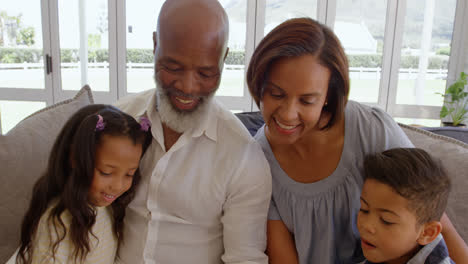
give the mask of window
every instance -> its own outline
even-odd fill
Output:
[[[382,63],[386,15],[387,1],[345,0],[338,0],[337,6],[336,19],[334,26],[334,31],[340,40],[345,50],[349,61],[350,79],[350,99],[361,102],[372,103],[378,103],[380,82],[382,71]]]
[[[32,0],[6,1],[0,8],[0,87],[9,88],[18,88],[41,89],[45,89],[43,54],[43,47],[41,15],[41,7],[39,1]]]
[[[20,121],[31,114],[45,107],[46,106],[45,102],[21,101],[5,101],[1,100],[0,103],[0,122],[1,120],[0,129],[1,134],[5,134],[12,128]]]
[[[306,1],[298,0],[285,1],[275,0],[270,1],[266,1],[265,14],[265,20],[264,35],[266,35],[275,27],[283,22],[288,19],[300,17],[310,17],[317,20],[317,0]]]
[[[433,0],[419,2],[413,1],[407,1],[405,21],[403,31],[403,39],[400,52],[401,56],[398,80],[396,104],[442,106],[443,102],[443,98],[437,94],[445,91],[449,58],[455,14],[456,0],[437,1]]]
[[[245,111],[256,110],[245,83],[245,72],[255,47],[272,28],[289,18],[307,16],[318,20],[333,29],[343,44],[350,63],[351,90],[350,99],[383,108],[394,117],[414,124],[422,120],[438,120],[438,114],[443,101],[438,92],[443,92],[447,84],[462,71],[468,58],[463,27],[468,16],[468,7],[463,0],[429,0],[423,1],[397,0],[385,1],[363,0],[218,0],[228,13],[230,28],[229,42],[230,52],[226,60],[217,99],[230,110]],[[111,103],[128,94],[154,88],[152,33],[155,29],[159,11],[165,0],[140,0],[136,1],[120,0],[19,0],[5,2],[0,9],[0,129],[4,133],[21,119],[39,108],[72,97],[83,84],[90,84],[96,103]]]
[[[108,20],[108,11],[107,0],[95,0],[91,1],[73,0],[59,0],[58,4],[59,16],[60,61],[61,79],[62,83],[61,88],[64,90],[79,90],[83,85],[88,84],[92,87],[93,91],[109,91],[109,43]]]
[[[246,32],[246,22],[247,10],[246,1],[239,1],[235,2],[227,0],[220,0],[220,2],[225,9],[229,19],[229,43],[228,41],[229,52],[225,62],[220,87],[216,94],[216,95],[221,96],[244,97],[244,78],[246,69],[245,60]]]
[[[145,1],[127,1],[125,10],[126,14],[126,25],[125,29],[126,35],[126,64],[127,86],[126,88],[128,93],[135,93],[154,88],[155,86],[153,75],[153,46],[152,33],[156,30],[157,16],[165,0],[152,1],[154,0],[147,0]]]

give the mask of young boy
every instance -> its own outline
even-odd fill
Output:
[[[453,263],[448,254],[446,246],[441,234],[442,225],[440,219],[446,207],[450,188],[450,180],[440,161],[435,161],[425,150],[414,148],[396,148],[377,154],[369,156],[365,159],[364,166],[365,180],[361,196],[361,207],[357,220],[357,224],[361,237],[361,246],[368,263],[422,263],[426,264],[439,263]]]

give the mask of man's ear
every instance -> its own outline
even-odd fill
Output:
[[[227,47],[226,50],[223,60],[224,63],[226,59],[229,51],[229,47]]]
[[[442,229],[442,224],[438,221],[433,221],[428,223],[424,224],[423,229],[420,235],[417,240],[417,242],[421,245],[426,245],[430,243],[441,233]]]
[[[153,37],[152,35],[153,41],[153,53],[154,55],[156,50],[157,44],[157,32],[155,31],[153,31]]]

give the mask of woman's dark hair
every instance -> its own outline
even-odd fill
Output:
[[[328,122],[322,129],[330,128],[343,114],[346,105],[349,92],[349,73],[347,57],[336,35],[327,27],[309,18],[295,18],[283,22],[266,35],[255,50],[250,62],[247,73],[247,83],[251,94],[259,108],[264,92],[264,86],[271,68],[274,63],[281,59],[299,57],[305,55],[311,55],[317,57],[320,64],[329,69],[331,73],[330,81],[328,86],[327,103],[322,109],[330,114],[330,118]]]
[[[83,261],[90,250],[89,236],[96,217],[96,210],[88,203],[88,192],[93,179],[95,164],[95,154],[102,135],[121,136],[131,139],[134,144],[141,144],[144,152],[151,141],[149,133],[142,130],[139,123],[132,117],[109,105],[94,104],[84,107],[78,111],[68,120],[58,136],[51,151],[46,172],[42,175],[34,185],[31,202],[23,220],[21,228],[21,243],[16,263],[31,263],[32,251],[33,247],[32,243],[41,217],[51,204],[51,202],[57,200],[57,204],[51,209],[51,213],[47,221],[59,225],[54,229],[59,240],[53,242],[52,252],[54,257],[58,246],[68,232],[74,245],[73,257],[76,263]],[[123,238],[123,219],[125,215],[125,208],[133,198],[135,194],[135,188],[141,177],[139,169],[138,168],[133,177],[133,181],[130,189],[119,197],[111,204],[114,221],[113,228],[120,244]],[[68,231],[61,219],[61,215],[66,209],[71,214],[72,220]],[[98,114],[102,117],[105,124],[102,130],[95,128],[98,121]]]
[[[395,148],[379,153],[366,156],[364,163],[364,171],[365,179],[372,179],[389,186],[398,194],[408,200],[408,209],[415,214],[418,224],[423,224],[432,221],[440,221],[441,218],[446,208],[451,187],[450,179],[446,170],[440,160],[434,158],[428,153],[422,149],[414,148]]]

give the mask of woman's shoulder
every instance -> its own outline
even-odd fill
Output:
[[[371,106],[356,102],[350,100],[347,104],[346,108],[345,113],[353,121],[357,121],[361,124],[372,124],[376,123],[383,124],[393,124],[395,123],[390,115],[380,108],[375,106]]]
[[[271,149],[268,141],[265,135],[265,130],[264,132],[265,126],[266,125],[262,125],[257,131],[254,137],[254,138],[258,143],[261,147],[266,157],[268,156]]]
[[[344,133],[349,133],[355,139],[359,138],[362,140],[354,140],[356,144],[373,146],[377,146],[376,151],[382,151],[389,148],[396,147],[411,147],[412,145],[406,135],[392,117],[381,108],[362,104],[354,101],[349,101],[346,108],[345,113],[346,127],[347,131]]]

